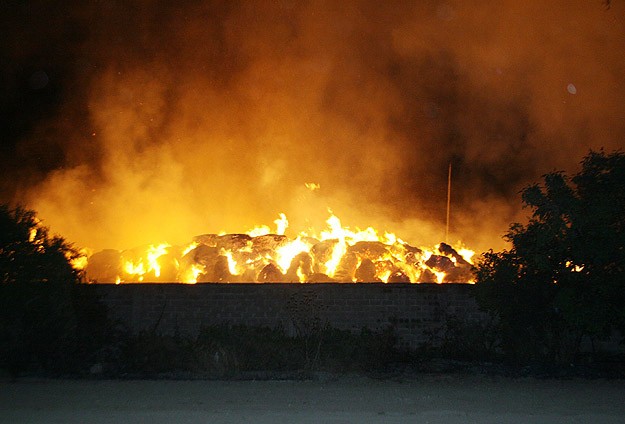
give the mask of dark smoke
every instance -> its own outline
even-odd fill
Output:
[[[513,219],[522,219],[518,190],[550,170],[573,170],[589,148],[620,149],[624,144],[625,7],[623,2],[579,1],[474,2],[470,1],[159,1],[155,0],[49,1],[2,1],[2,36],[0,40],[2,134],[0,200],[25,203],[37,210],[51,228],[83,246],[123,248],[148,242],[189,240],[193,235],[216,231],[241,232],[256,224],[270,223],[283,211],[295,226],[319,225],[329,206],[349,225],[384,227],[417,244],[439,242],[444,234],[447,167],[453,165],[452,236],[480,250],[503,245],[500,236]],[[314,194],[303,186],[310,181],[322,187]]]

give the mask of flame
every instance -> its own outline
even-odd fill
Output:
[[[473,264],[472,259],[475,254],[475,251],[469,249],[463,247],[456,250],[465,260],[471,264]]]
[[[84,270],[88,264],[88,257],[93,253],[90,249],[84,248],[78,249],[78,255],[74,257],[70,254],[67,255],[67,259],[68,259],[72,267],[77,270]]]
[[[198,245],[198,243],[196,242],[192,242],[192,243],[187,246],[187,247],[183,249],[182,254],[182,256],[184,256],[188,253],[195,249]]]
[[[87,266],[88,262],[88,258],[86,255],[82,255],[78,257],[70,260],[70,263],[73,268],[78,270],[82,270],[83,269]]]
[[[159,258],[167,253],[170,246],[168,243],[162,243],[158,245],[150,245],[142,256],[135,260],[131,259],[123,260],[123,269],[125,274],[131,279],[136,279],[141,282],[147,273],[153,273],[156,278],[161,277],[161,265],[159,262]],[[118,276],[120,278],[120,282],[125,282],[126,280]]]
[[[245,233],[251,236],[256,237],[266,235],[270,233],[271,231],[269,227],[265,225],[261,225],[255,227],[250,230],[249,230]]]
[[[131,261],[127,261],[124,265],[124,270],[126,274],[130,275],[134,275],[138,276],[139,281],[143,281],[143,277],[146,272],[144,266],[142,262],[135,264]]]
[[[196,284],[199,276],[204,273],[204,266],[199,264],[192,264],[185,272],[180,275],[180,282],[188,284]]]
[[[196,237],[193,242],[181,248],[164,243],[121,252],[105,251],[90,256],[85,268],[88,280],[101,282],[141,282],[176,281],[193,284],[199,281],[218,282],[277,282],[292,281],[385,282],[428,282],[443,283],[449,281],[471,282],[470,262],[474,252],[464,247],[456,251],[445,243],[430,249],[413,247],[391,232],[380,233],[371,226],[363,230],[344,226],[339,218],[330,211],[325,230],[300,232],[293,240],[285,235],[290,226],[286,214],[280,213],[273,234],[268,226],[260,225],[242,234],[208,234]]]
[[[439,271],[434,271],[432,272],[436,275],[437,281],[438,284],[442,284],[444,281],[446,274],[445,272]]]
[[[584,265],[577,265],[570,261],[566,261],[565,266],[572,272],[576,272],[578,273],[583,271],[585,267]]]
[[[277,249],[276,250],[276,262],[283,272],[287,271],[294,257],[299,254],[303,252],[309,252],[311,246],[308,244],[302,241],[299,236],[297,239]]]
[[[284,213],[280,213],[278,219],[274,220],[274,222],[276,225],[276,230],[274,234],[283,235],[288,227],[288,219]],[[247,231],[245,234],[255,237],[266,235],[271,233],[270,227],[266,225],[259,225]]]
[[[156,277],[160,277],[161,273],[161,267],[157,259],[167,253],[167,248],[171,246],[167,243],[163,243],[155,247],[151,245],[147,252],[148,272],[153,269]]]
[[[228,267],[230,274],[235,275],[239,275],[239,272],[237,268],[237,262],[233,257],[233,252],[229,250],[224,250],[223,248],[221,251],[222,255],[226,257],[227,259]]]
[[[276,232],[276,234],[280,235],[284,235],[286,230],[288,227],[288,221],[285,214],[280,212],[279,216],[281,216],[273,222],[277,225]]]
[[[388,281],[392,273],[393,272],[389,269],[382,271],[379,275],[380,280],[385,283],[388,283]]]
[[[307,183],[305,183],[305,187],[310,190],[312,191],[319,190],[320,188],[320,184],[311,182]]]

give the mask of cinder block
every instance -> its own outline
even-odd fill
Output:
[[[385,329],[389,324],[395,326],[395,330],[407,347],[416,348],[426,340],[423,332],[436,330],[450,314],[473,320],[484,318],[486,314],[479,310],[476,302],[472,295],[474,286],[461,284],[303,284],[218,284],[210,283],[197,285],[167,284],[92,285],[88,288],[95,290],[109,309],[110,314],[135,333],[152,328],[158,322],[160,331],[172,333],[176,330],[192,337],[197,335],[203,326],[219,324],[261,326],[276,328],[285,328],[292,318],[287,306],[290,298],[297,296],[312,298],[315,305],[310,312],[337,328],[359,331],[364,327],[374,330]]]

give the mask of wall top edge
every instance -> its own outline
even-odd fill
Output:
[[[462,282],[432,283],[388,283],[370,282],[346,283],[326,282],[304,283],[262,283],[252,282],[246,283],[238,282],[234,283],[212,282],[208,282],[189,284],[174,282],[142,282],[140,283],[125,283],[121,284],[109,283],[91,283],[85,285],[96,286],[117,286],[121,287],[138,286],[183,286],[187,287],[202,286],[250,286],[254,287],[265,286],[299,286],[303,287],[308,286],[332,286],[355,287],[403,287],[418,286],[422,287],[467,286],[472,286],[473,284]]]

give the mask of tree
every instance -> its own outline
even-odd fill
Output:
[[[582,160],[582,170],[571,178],[559,171],[545,175],[543,185],[533,184],[521,191],[524,205],[533,211],[527,225],[513,223],[505,237],[513,245],[509,251],[484,253],[476,268],[478,299],[482,305],[499,316],[504,349],[516,357],[566,360],[576,353],[584,335],[594,339],[608,336],[615,329],[625,330],[625,154],[619,151],[610,154],[592,151]]]
[[[64,371],[78,364],[102,342],[105,331],[106,311],[93,297],[80,288],[81,272],[72,266],[72,261],[80,256],[63,238],[49,235],[48,229],[40,224],[34,211],[0,205],[0,367],[5,367],[14,375],[23,370],[31,369]]]

